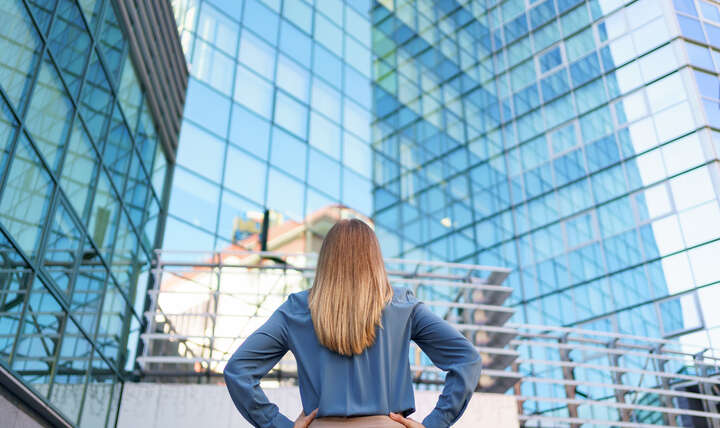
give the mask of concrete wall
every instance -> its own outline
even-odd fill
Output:
[[[118,424],[118,428],[147,428],[162,427],[185,428],[203,428],[211,426],[219,428],[252,427],[237,411],[223,384],[212,385],[163,384],[145,383],[125,383]],[[518,423],[516,401],[512,396],[475,393],[465,412],[455,427],[468,427],[518,428]],[[271,401],[278,405],[282,413],[294,420],[301,411],[298,388],[294,387],[289,388],[265,389],[266,394]],[[436,402],[438,393],[429,391],[415,391],[416,413],[409,417],[419,421],[431,411]]]
[[[7,428],[45,428],[47,425],[38,421],[34,416],[31,416],[30,411],[17,401],[16,401],[2,393],[0,393],[0,427]]]

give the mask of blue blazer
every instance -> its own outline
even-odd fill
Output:
[[[272,369],[289,349],[294,355],[297,363],[299,389],[304,413],[308,414],[318,407],[317,417],[377,415],[392,412],[408,415],[415,411],[411,372],[409,362],[409,341],[413,340],[438,368],[447,371],[444,388],[435,408],[422,422],[427,428],[448,427],[457,420],[464,411],[478,383],[481,370],[481,357],[471,342],[414,296],[409,288],[393,287],[394,296],[382,312],[382,328],[378,327],[374,344],[364,350],[361,354],[347,357],[330,350],[319,343],[315,334],[308,306],[308,290],[291,294],[269,319],[242,343],[229,360],[224,370],[224,377],[232,399],[242,415],[256,427],[292,427],[294,422],[280,412],[277,406],[269,401],[259,385],[260,379]]]

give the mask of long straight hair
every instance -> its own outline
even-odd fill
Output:
[[[376,326],[382,327],[381,318],[383,309],[392,297],[393,292],[388,279],[378,240],[372,228],[361,219],[341,219],[333,225],[324,239],[320,250],[313,285],[309,292],[308,302],[315,333],[320,343],[331,350],[346,356],[362,353],[364,349],[372,345],[375,340]]]

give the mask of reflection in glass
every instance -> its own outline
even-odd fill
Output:
[[[39,157],[31,147],[25,135],[21,133],[14,156],[10,165],[5,188],[0,196],[0,220],[20,247],[28,256],[33,257],[37,247],[46,216],[53,187],[49,174],[41,164]]]

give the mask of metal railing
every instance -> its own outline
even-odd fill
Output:
[[[475,343],[483,358],[484,368],[477,390],[482,392],[513,393],[517,401],[520,421],[525,426],[619,426],[623,427],[692,426],[720,427],[720,355],[716,350],[700,348],[675,341],[602,331],[552,326],[508,323],[516,310],[502,305],[513,290],[501,284],[510,272],[498,267],[412,260],[385,259],[390,282],[412,288],[418,297]],[[311,287],[317,255],[313,253],[291,253],[240,251],[201,255],[190,252],[158,252],[152,271],[155,285],[149,290],[150,308],[146,313],[148,329],[141,335],[144,350],[137,360],[142,369],[144,380],[183,382],[220,376],[227,360],[241,342],[271,314],[288,295]],[[417,388],[439,389],[445,375],[414,345],[410,357]],[[278,384],[296,383],[297,369],[292,353],[288,353],[266,378]]]

